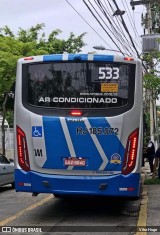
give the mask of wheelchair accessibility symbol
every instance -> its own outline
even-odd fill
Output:
[[[32,126],[32,137],[42,137],[42,126]]]

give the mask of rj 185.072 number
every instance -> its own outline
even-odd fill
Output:
[[[87,128],[77,127],[76,130],[76,134],[79,135],[93,134],[96,135],[118,135],[119,128],[118,130],[118,128],[114,128],[108,127],[107,128],[97,127]]]

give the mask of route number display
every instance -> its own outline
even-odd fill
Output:
[[[119,68],[115,67],[114,68],[108,67],[99,67],[99,77],[100,81],[102,79],[118,79],[119,77]]]

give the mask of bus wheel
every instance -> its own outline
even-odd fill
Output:
[[[55,198],[63,198],[63,196],[59,194],[53,194]]]
[[[13,183],[15,182],[11,183],[13,190],[15,187],[15,183]]]
[[[71,197],[71,195],[65,194],[67,195],[63,194],[53,194],[55,198],[58,198],[67,199],[65,198],[70,199]]]

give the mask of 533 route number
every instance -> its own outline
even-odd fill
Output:
[[[119,77],[119,68],[115,67],[114,68],[106,67],[99,67],[99,77],[100,81],[102,79],[118,79]]]

